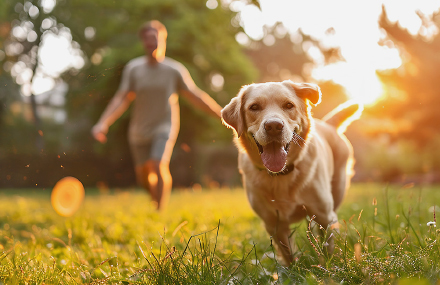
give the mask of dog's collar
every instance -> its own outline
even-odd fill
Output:
[[[265,169],[270,176],[275,176],[286,175],[290,173],[294,170],[294,165],[292,162],[291,164],[287,164],[283,169],[282,171],[278,172],[272,172],[268,170],[265,168],[260,168],[256,166],[257,169],[261,171]]]

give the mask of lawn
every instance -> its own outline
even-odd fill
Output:
[[[435,226],[435,211],[439,211],[440,187],[408,185],[353,184],[338,212],[341,229],[336,238],[335,253],[329,257],[322,253],[325,240],[313,234],[307,220],[292,226],[299,249],[294,262],[288,269],[280,265],[275,258],[271,241],[261,222],[251,210],[242,189],[174,190],[167,210],[162,213],[155,212],[146,194],[138,189],[114,189],[104,194],[95,189],[86,189],[86,198],[79,211],[70,218],[59,217],[50,206],[50,189],[28,190],[0,189],[0,284],[293,284],[361,284],[393,283],[406,284],[436,284],[440,278],[440,262],[439,231]]]

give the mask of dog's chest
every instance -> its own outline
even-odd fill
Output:
[[[300,195],[301,189],[303,185],[302,181],[297,179],[298,173],[297,169],[287,175],[271,176],[264,170],[258,170],[250,161],[247,155],[242,155],[239,160],[239,166],[245,182],[245,186],[248,197],[253,209],[262,217],[270,213],[270,216],[278,216],[280,219],[291,222],[298,220],[302,218],[298,213],[302,212],[303,204],[297,196]]]
[[[287,220],[295,211],[298,205],[297,204],[294,199],[285,193],[280,191],[278,192],[275,191],[266,197],[267,202],[269,206],[272,210],[273,211],[277,212],[281,219],[285,219]]]
[[[254,185],[252,191],[254,195],[259,196],[258,200],[261,200],[257,203],[263,202],[265,206],[264,207],[275,215],[279,216],[280,219],[287,221],[291,221],[294,216],[300,211],[302,206],[298,203],[298,199],[296,198],[297,192],[293,183],[289,183],[288,179],[282,179],[285,177],[274,177],[262,182],[258,185]]]

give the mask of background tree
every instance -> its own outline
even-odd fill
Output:
[[[440,169],[440,153],[437,148],[440,140],[438,125],[440,114],[437,109],[440,102],[440,95],[437,85],[438,80],[437,71],[440,67],[440,36],[438,32],[440,27],[440,18],[438,12],[431,15],[418,14],[423,23],[417,35],[413,35],[396,22],[391,22],[384,7],[378,23],[388,35],[381,44],[399,48],[402,64],[400,68],[377,72],[383,84],[386,96],[376,104],[366,109],[365,112],[363,130],[376,142],[365,148],[365,154],[363,159],[365,167],[375,180],[421,182],[438,182]]]
[[[244,54],[242,48],[235,40],[235,35],[241,29],[230,25],[231,20],[235,14],[225,7],[220,6],[208,8],[205,1],[190,0],[177,3],[169,0],[153,1],[126,1],[112,2],[101,0],[91,2],[83,0],[68,1],[57,1],[52,12],[50,30],[66,32],[66,36],[71,35],[71,46],[82,50],[80,56],[84,63],[81,70],[73,68],[62,74],[60,78],[68,84],[69,88],[65,107],[67,111],[67,120],[61,129],[55,129],[47,124],[41,127],[45,142],[50,137],[58,138],[57,142],[44,149],[44,159],[37,163],[39,174],[29,172],[26,182],[41,185],[51,185],[62,176],[71,175],[78,177],[85,185],[95,185],[98,180],[113,186],[122,185],[134,185],[135,181],[126,139],[128,116],[122,117],[110,130],[108,144],[101,145],[93,140],[89,131],[115,92],[119,84],[122,69],[129,60],[144,53],[137,35],[139,27],[147,20],[158,19],[166,25],[169,31],[167,49],[167,55],[183,63],[189,70],[197,85],[207,92],[221,105],[225,105],[241,86],[253,80],[255,73],[251,63]],[[186,186],[196,182],[216,180],[231,181],[239,178],[235,171],[221,177],[208,177],[219,173],[216,169],[202,169],[211,160],[225,159],[236,168],[236,154],[231,142],[231,133],[217,120],[212,119],[188,106],[186,102],[181,100],[181,130],[171,164],[171,170],[176,181]],[[201,177],[200,173],[208,173],[207,177]]]
[[[318,84],[321,88],[325,103],[313,108],[313,112],[317,118],[323,117],[326,113],[347,100],[347,96],[343,87],[331,81],[321,82],[317,82],[311,77],[311,71],[315,64],[314,60],[308,53],[308,49],[313,46],[317,48],[323,56],[326,64],[332,63],[343,60],[338,47],[324,47],[316,40],[309,35],[305,34],[300,30],[292,32],[287,30],[282,23],[277,23],[271,27],[265,27],[264,36],[261,40],[248,40],[246,53],[250,58],[259,72],[258,82],[262,82],[291,80],[295,82],[314,82]],[[330,27],[328,31],[333,31]]]
[[[423,25],[418,35],[412,35],[396,23],[389,22],[385,8],[383,11],[379,23],[386,32],[389,39],[382,44],[394,45],[399,48],[403,63],[400,68],[378,73],[387,89],[387,97],[371,111],[384,120],[391,120],[394,128],[394,138],[404,138],[416,142],[420,145],[424,145],[428,143],[439,134],[437,123],[440,119],[440,114],[436,108],[440,103],[440,94],[437,86],[438,78],[438,71],[440,67],[440,36],[438,32],[440,25],[440,16],[438,12],[431,17],[418,13]]]
[[[29,102],[31,117],[35,127],[31,133],[28,133],[28,138],[35,142],[37,151],[41,151],[44,145],[44,141],[41,137],[41,127],[42,123],[38,112],[33,83],[36,77],[46,77],[44,65],[42,61],[41,48],[45,39],[48,34],[52,34],[56,35],[63,32],[62,25],[60,26],[54,23],[54,18],[50,16],[54,2],[48,1],[18,1],[8,0],[3,2],[2,7],[2,31],[0,35],[5,53],[5,59],[4,70],[10,72],[15,82],[21,87],[21,93],[25,95],[25,99]]]

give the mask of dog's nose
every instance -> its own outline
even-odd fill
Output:
[[[278,119],[270,119],[265,122],[264,127],[266,131],[267,134],[271,136],[275,136],[280,134],[282,132],[284,125],[282,121]]]

